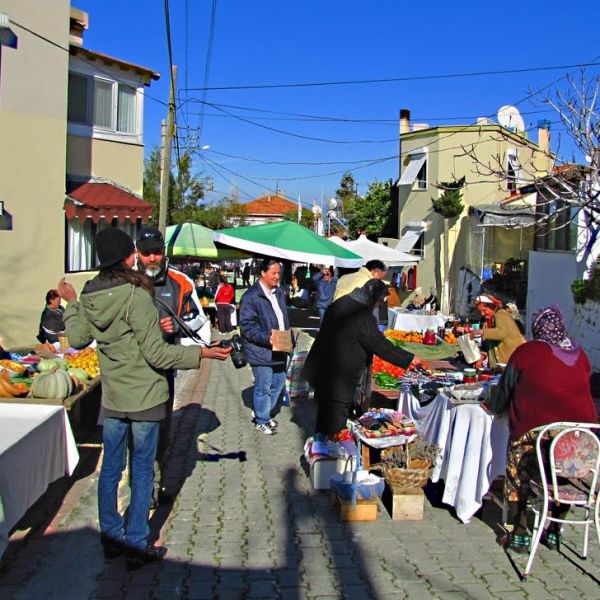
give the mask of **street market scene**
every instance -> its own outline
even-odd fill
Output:
[[[512,55],[491,47],[484,23],[499,17],[483,6],[476,22],[468,3],[436,6],[426,22],[440,47],[430,53],[417,30],[422,11],[397,3],[303,3],[153,2],[0,0],[0,262],[4,293],[0,317],[0,598],[223,599],[600,598],[600,62],[593,39],[600,7],[590,4],[585,20],[567,14],[543,53],[534,39],[524,39]],[[531,23],[547,10],[565,10],[554,1],[519,9]],[[469,25],[477,52],[466,52],[459,34]]]

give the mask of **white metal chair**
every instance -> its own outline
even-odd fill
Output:
[[[587,558],[589,527],[593,524],[600,545],[600,496],[598,492],[598,477],[600,465],[600,441],[597,435],[600,424],[565,422],[555,422],[541,429],[536,444],[537,459],[541,478],[530,482],[537,501],[533,506],[535,516],[532,539],[528,561],[523,576],[525,580],[530,573],[533,561],[541,539],[546,523],[557,523],[583,526],[584,532],[582,557]],[[562,519],[552,516],[549,512],[550,503],[559,503],[583,509],[583,517],[578,519],[569,515]],[[556,432],[555,436],[550,442],[547,435],[551,432]],[[550,481],[545,470],[549,469]]]

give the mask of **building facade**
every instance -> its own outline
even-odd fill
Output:
[[[0,312],[0,337],[7,348],[34,343],[45,295],[66,274],[78,290],[93,274],[96,263],[95,251],[89,241],[99,226],[119,226],[131,231],[150,215],[149,206],[141,200],[143,170],[142,119],[144,86],[159,76],[149,70],[85,50],[81,47],[83,33],[88,23],[87,14],[72,8],[67,0],[48,0],[41,4],[33,0],[2,0],[0,7],[2,18],[16,38],[16,47],[2,47],[0,51],[0,129],[2,136],[0,155],[0,283],[5,291]],[[72,193],[86,184],[104,183],[103,193]]]

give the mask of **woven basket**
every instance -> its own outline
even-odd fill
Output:
[[[433,467],[429,461],[425,460],[410,460],[410,468],[405,468],[396,466],[392,463],[387,463],[391,458],[395,448],[388,448],[381,451],[381,470],[384,478],[391,487],[398,488],[416,488],[423,487],[427,482],[430,476]]]
[[[410,488],[408,489],[423,487],[427,482],[430,476],[432,470],[431,466],[419,469],[412,469],[402,468],[382,463],[381,467],[384,479],[391,487],[398,488]]]

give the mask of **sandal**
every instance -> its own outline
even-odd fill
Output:
[[[524,554],[529,552],[531,543],[531,536],[528,534],[520,534],[508,533],[498,540],[501,546],[516,553]]]
[[[553,550],[558,550],[562,542],[562,536],[560,532],[546,531],[543,533],[541,541],[548,549]]]

